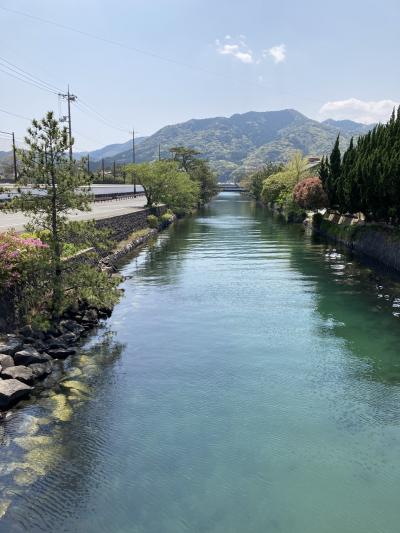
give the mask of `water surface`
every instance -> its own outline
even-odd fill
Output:
[[[125,264],[124,296],[111,318],[54,379],[59,383],[53,390],[41,392],[39,402],[27,402],[1,430],[0,467],[0,512],[4,509],[0,532],[149,533],[205,532],[210,533],[398,533],[399,525],[398,490],[400,486],[400,291],[396,283],[330,246],[305,235],[301,228],[283,225],[239,195],[222,193],[200,216],[178,223]]]

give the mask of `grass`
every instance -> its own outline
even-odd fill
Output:
[[[144,237],[150,233],[151,229],[150,228],[147,228],[143,229],[137,230],[131,233],[125,240],[118,242],[115,248],[115,250],[121,250],[123,249],[129,244],[133,241],[139,238]]]

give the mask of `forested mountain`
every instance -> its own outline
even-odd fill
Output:
[[[367,133],[369,131],[376,125],[374,124],[366,124],[358,123],[354,121],[350,120],[341,120],[328,119],[322,122],[323,124],[337,128],[343,134],[348,134],[356,136]]]
[[[169,148],[180,145],[198,149],[209,162],[221,181],[238,179],[244,174],[260,167],[268,161],[287,161],[295,150],[301,150],[304,155],[322,155],[330,152],[339,132],[341,133],[341,148],[346,148],[352,136],[357,136],[370,130],[374,126],[361,124],[349,120],[339,121],[329,119],[321,123],[311,119],[293,109],[287,109],[279,111],[236,113],[230,117],[219,117],[203,119],[193,119],[183,123],[166,126],[150,136],[136,138],[136,162],[157,159],[161,147],[161,157],[169,157]],[[128,139],[126,143],[114,144],[89,152],[91,164],[92,171],[100,167],[102,158],[104,158],[106,168],[111,168],[114,160],[120,165],[132,162],[132,141]],[[88,152],[75,152],[74,156],[78,159],[85,156]]]
[[[114,144],[108,145],[96,150],[88,152],[75,152],[73,156],[77,159],[80,159],[89,155],[91,161],[99,161],[103,158],[112,158],[118,154],[129,150],[132,154],[132,139],[124,143]],[[135,146],[139,145],[147,137],[137,137],[135,140]]]
[[[300,150],[306,155],[322,155],[330,152],[340,130],[342,146],[346,146],[352,135],[357,135],[369,127],[361,124],[357,125],[361,131],[356,133],[341,122],[334,121],[322,123],[310,119],[295,110],[287,109],[286,110],[263,112],[251,112],[224,117],[201,119],[193,119],[183,123],[167,126],[145,139],[136,149],[137,162],[157,159],[160,144],[162,157],[166,157],[171,146],[181,145],[196,148],[208,159],[221,180],[229,180],[238,178],[248,171],[256,169],[268,161],[286,161],[295,150]],[[131,152],[129,148],[105,162],[109,166],[114,158],[120,164],[131,162]]]

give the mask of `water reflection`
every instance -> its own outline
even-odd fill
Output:
[[[67,368],[61,369],[54,389],[40,392],[40,402],[18,410],[19,422],[10,419],[3,434],[1,490],[3,507],[10,505],[0,525],[0,531],[19,533],[23,531],[94,533],[182,533],[186,531],[228,532],[338,533],[395,533],[398,529],[396,498],[400,475],[398,455],[400,449],[399,384],[395,373],[399,335],[391,308],[399,303],[395,290],[392,297],[385,280],[338,249],[305,236],[302,228],[282,225],[242,197],[222,195],[196,217],[179,223],[125,263],[125,295],[109,322],[112,329],[100,331]],[[47,473],[19,467],[29,460]],[[47,453],[27,456],[39,448]]]

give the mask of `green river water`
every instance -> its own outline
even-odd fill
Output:
[[[55,386],[38,392],[36,398],[20,406],[0,430],[0,533],[204,533],[397,533],[400,529],[400,290],[397,282],[329,245],[306,235],[300,227],[284,225],[240,195],[222,194],[197,216],[174,225],[123,265],[125,295],[110,318],[52,378]]]

